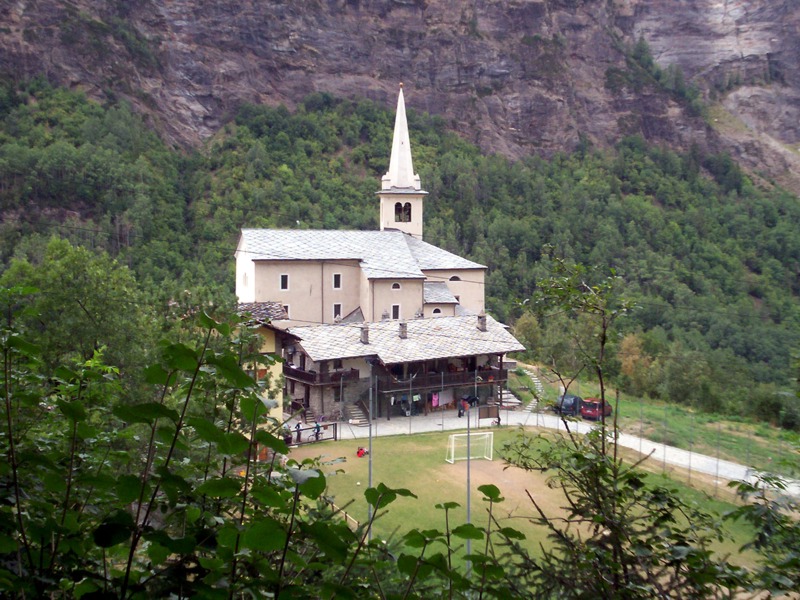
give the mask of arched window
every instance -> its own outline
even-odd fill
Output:
[[[452,281],[461,281],[461,278],[458,276],[454,276],[456,275],[452,276],[451,276],[449,280]]]
[[[395,222],[402,222],[403,220],[403,208],[401,202],[396,202],[394,208],[394,217]]]
[[[406,202],[403,209],[404,217],[404,222],[411,222],[411,214],[412,216],[411,204],[410,202]]]
[[[400,290],[401,288],[400,284],[398,283],[393,283],[392,286],[392,290]]]
[[[441,309],[439,308],[434,308],[432,312],[432,314],[437,315],[441,314]]]

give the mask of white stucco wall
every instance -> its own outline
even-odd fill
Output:
[[[454,269],[450,270],[429,270],[424,272],[430,282],[445,282],[452,294],[458,298],[461,305],[468,310],[477,314],[485,310],[485,269]],[[460,281],[451,281],[451,277],[458,277]]]
[[[411,194],[397,194],[383,195],[382,193],[380,205],[380,230],[396,229],[410,234],[422,240],[423,230],[423,195]],[[409,202],[411,205],[411,222],[395,221],[395,204],[399,202],[402,206]]]
[[[289,307],[289,316],[291,320],[318,323],[334,323],[333,305],[337,303],[342,305],[342,316],[346,315],[359,305],[360,268],[357,261],[256,261],[255,266],[253,295],[256,301],[277,301]],[[341,289],[333,289],[334,273],[341,274]],[[280,289],[281,275],[288,275],[288,289],[284,290]]]
[[[423,279],[401,279],[397,280],[387,279],[386,280],[372,280],[375,315],[375,321],[381,320],[383,312],[387,311],[392,319],[392,305],[400,305],[399,319],[409,320],[414,318],[417,311],[423,308]],[[400,285],[400,289],[391,289],[394,284]]]
[[[252,254],[248,253],[242,239],[240,239],[235,255],[236,267],[236,272],[235,291],[238,301],[242,303],[255,302],[255,265],[252,259]]]
[[[435,303],[429,303],[424,306],[424,318],[450,316],[455,316],[455,304]],[[434,310],[438,308],[441,312],[438,314],[434,314]]]

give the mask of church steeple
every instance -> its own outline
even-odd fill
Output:
[[[382,189],[387,190],[395,188],[420,190],[420,177],[414,173],[413,166],[403,92],[403,85],[401,82],[397,106],[389,170],[382,179]]]
[[[428,194],[422,190],[419,176],[414,173],[403,92],[403,86],[401,82],[397,106],[389,170],[381,179],[380,204],[380,229],[396,229],[422,239],[423,221],[423,196]]]

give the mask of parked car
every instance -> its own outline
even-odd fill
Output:
[[[604,402],[599,398],[592,397],[583,400],[580,410],[581,417],[585,419],[597,420],[601,419],[601,416],[609,417],[612,413],[612,407],[608,402]]]
[[[566,416],[579,416],[581,407],[583,401],[579,396],[568,394],[564,394],[556,403],[554,409],[556,413]]]

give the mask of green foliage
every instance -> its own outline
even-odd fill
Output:
[[[503,451],[504,459],[527,470],[543,470],[553,474],[549,484],[564,490],[566,518],[549,515],[530,497],[537,511],[536,522],[550,529],[549,544],[541,549],[541,557],[528,557],[526,567],[532,586],[543,597],[578,598],[648,598],[681,597],[704,598],[726,597],[748,584],[747,572],[712,553],[711,545],[726,538],[718,518],[701,507],[683,500],[676,490],[653,484],[633,465],[626,465],[605,449],[613,446],[612,437],[605,441],[603,430],[596,429],[586,436],[544,436],[532,438],[523,434]]]
[[[163,342],[158,360],[147,368],[150,399],[131,405],[122,398],[120,373],[97,352],[88,360],[57,368],[53,377],[41,377],[40,350],[19,334],[13,311],[2,327],[3,388],[0,488],[0,595],[20,597],[103,597],[138,598],[185,596],[215,598],[247,595],[281,597],[433,597],[448,589],[449,598],[473,597],[474,593],[508,597],[515,585],[506,581],[503,560],[494,555],[493,538],[520,538],[515,531],[450,524],[446,513],[457,505],[444,503],[445,530],[405,530],[399,542],[370,541],[371,526],[398,497],[415,498],[411,491],[379,485],[364,491],[372,510],[372,519],[353,531],[324,498],[325,477],[316,461],[284,462],[288,448],[278,435],[280,424],[264,418],[263,389],[241,367],[255,358],[248,349],[259,349],[247,331],[202,314],[190,324],[199,334],[197,343]],[[465,540],[483,541],[483,548],[469,556],[481,576],[476,582],[452,566],[456,555],[462,560]],[[494,485],[480,487],[489,510],[503,499]],[[27,289],[5,289],[4,300],[9,304]],[[269,460],[257,462],[258,447],[266,447]]]
[[[658,597],[669,596],[713,597],[724,590],[738,591],[752,584],[747,574],[713,555],[707,542],[722,537],[713,516],[682,501],[673,490],[646,484],[645,477],[608,454],[603,431],[539,445],[524,436],[506,450],[508,460],[525,468],[554,469],[555,482],[566,491],[570,528],[564,529],[538,509],[539,521],[551,528],[553,544],[534,557],[522,544],[523,534],[498,522],[493,514],[504,500],[500,489],[491,483],[479,486],[488,525],[451,524],[452,501],[441,503],[443,529],[407,529],[389,544],[369,537],[374,524],[397,498],[415,498],[413,491],[379,484],[364,491],[371,518],[353,531],[324,498],[326,481],[318,462],[283,460],[289,450],[279,434],[282,425],[265,417],[265,384],[252,379],[243,366],[259,359],[257,338],[240,323],[201,314],[185,321],[188,331],[162,342],[142,376],[143,388],[132,400],[122,387],[128,372],[111,365],[100,350],[83,359],[69,354],[63,363],[47,368],[40,347],[25,338],[33,307],[20,301],[34,292],[19,286],[1,289],[7,317],[0,326],[3,419],[0,440],[0,595],[23,597],[233,597],[246,595],[279,597],[424,598]],[[757,519],[763,532],[781,531],[782,549],[768,557],[752,582],[753,588],[781,589],[796,571],[795,532],[776,504],[765,504],[744,518]],[[585,289],[570,279],[581,270],[566,269],[553,290],[557,303],[602,316],[611,306],[605,279]],[[57,240],[47,249],[63,251],[67,262],[80,252]],[[768,536],[760,535],[753,544],[754,550],[770,549]],[[267,449],[268,460],[258,462],[259,447]],[[468,560],[468,572],[453,566]]]
[[[748,573],[713,554],[710,543],[726,539],[714,515],[681,499],[677,490],[649,484],[637,464],[627,465],[617,456],[617,426],[602,416],[600,426],[583,435],[576,435],[565,417],[566,434],[531,436],[524,431],[501,451],[505,460],[521,469],[551,472],[549,486],[563,490],[566,516],[548,515],[533,494],[528,494],[536,511],[535,522],[549,530],[549,544],[542,546],[538,557],[520,554],[530,586],[542,597],[577,598],[609,598],[720,597],[734,594],[749,584]],[[620,298],[616,276],[599,277],[581,266],[554,259],[552,276],[539,282],[534,309],[556,311],[563,316],[562,337],[576,341],[573,350],[563,354],[551,352],[551,368],[567,391],[576,369],[591,369],[599,383],[599,397],[606,401],[605,376],[609,360],[607,352],[616,321],[630,310],[627,302]]]
[[[762,474],[753,482],[734,482],[730,484],[737,492],[743,501],[743,505],[725,517],[731,520],[743,519],[754,527],[755,533],[753,540],[745,545],[742,550],[752,549],[758,551],[761,562],[755,574],[755,589],[765,589],[776,595],[796,591],[797,583],[800,579],[800,524],[796,518],[798,507],[797,502],[787,494],[787,482],[779,477],[769,474]]]
[[[699,90],[694,86],[687,83],[679,66],[673,64],[663,70],[653,59],[649,46],[644,38],[640,37],[632,48],[625,48],[627,62],[626,69],[609,68],[606,73],[606,88],[615,93],[621,93],[625,87],[639,92],[648,86],[656,86],[672,94],[674,98],[683,101],[690,114],[697,116],[704,116],[706,109]]]
[[[614,151],[602,152],[585,147],[573,156],[531,157],[513,163],[497,156],[487,156],[447,131],[442,120],[408,111],[414,158],[427,192],[425,240],[488,266],[486,309],[511,325],[526,312],[521,300],[530,297],[551,268],[542,248],[552,244],[554,255],[577,263],[614,268],[636,306],[621,324],[620,335],[641,334],[644,340],[658,338],[658,348],[646,348],[653,370],[645,394],[741,413],[753,383],[788,387],[791,350],[800,346],[800,284],[796,275],[800,266],[800,204],[795,196],[778,189],[757,189],[729,156],[708,156],[696,149],[684,154],[649,146],[641,137],[624,138]],[[104,250],[133,271],[146,296],[180,315],[200,305],[224,306],[233,302],[233,252],[240,227],[372,229],[376,226],[378,181],[388,166],[393,114],[371,103],[346,101],[324,94],[311,95],[293,114],[283,107],[243,106],[233,121],[215,136],[203,155],[181,156],[165,147],[125,106],[98,106],[80,95],[33,81],[0,93],[0,206],[3,216],[0,256],[6,266],[13,256],[40,257],[53,232],[77,245]],[[699,365],[697,392],[689,396],[668,375],[680,372],[679,353],[689,353]],[[655,70],[645,46],[636,51],[637,60]],[[681,76],[673,69],[663,80],[681,90]],[[541,321],[555,342],[557,322]]]
[[[8,270],[0,276],[0,285],[24,287],[32,290],[15,302],[25,304],[28,310],[18,317],[18,326],[26,330],[29,339],[40,347],[42,360],[52,368],[60,364],[89,360],[101,348],[108,361],[134,373],[148,361],[147,348],[151,347],[154,316],[145,301],[131,272],[104,254],[95,254],[83,248],[74,248],[65,240],[53,238],[47,245],[42,256],[30,261],[22,259],[13,261]]]

